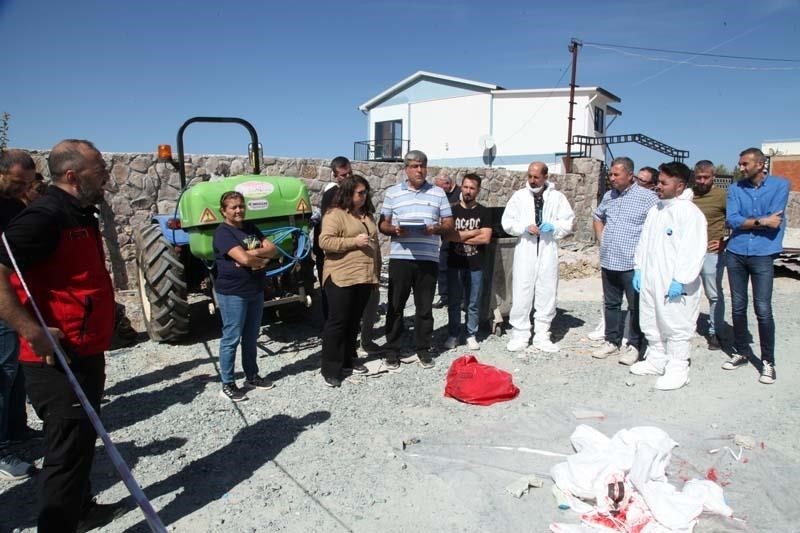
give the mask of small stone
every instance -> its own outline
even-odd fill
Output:
[[[747,435],[742,435],[738,434],[734,436],[734,444],[743,448],[748,449],[754,449],[756,446],[756,441],[754,437]]]

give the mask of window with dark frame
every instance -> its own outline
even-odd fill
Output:
[[[604,133],[604,117],[605,113],[603,108],[595,107],[594,110],[594,130],[600,133]]]
[[[375,145],[374,154],[374,159],[394,159],[402,157],[402,120],[390,120],[392,121],[375,122],[375,132],[374,141]]]

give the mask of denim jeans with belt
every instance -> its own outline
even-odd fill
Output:
[[[242,365],[246,379],[251,379],[258,375],[257,356],[257,341],[263,313],[264,297],[263,293],[259,292],[253,295],[245,297],[241,296],[215,293],[222,321],[222,337],[220,341],[219,354],[220,369],[223,385],[235,382],[234,373],[236,349],[241,339],[242,353]]]
[[[706,253],[700,275],[704,291],[709,304],[709,321],[708,336],[721,335],[724,326],[725,304],[722,283],[725,267],[725,251],[719,253],[715,252],[710,252]]]
[[[774,273],[774,255],[760,256],[752,256],[742,255],[726,251],[726,262],[731,293],[734,337],[734,347],[737,353],[748,356],[753,353],[750,347],[747,318],[748,298],[748,280],[752,285],[754,310],[757,318],[762,360],[774,364],[775,325],[772,310],[772,297]]]
[[[479,326],[479,308],[483,279],[483,274],[482,270],[473,271],[466,269],[449,268],[447,272],[448,286],[448,332],[450,337],[458,337],[461,332],[461,305],[464,294],[467,290],[468,298],[466,324],[467,336],[473,336],[477,334]]]

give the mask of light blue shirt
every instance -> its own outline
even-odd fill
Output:
[[[736,254],[750,256],[766,256],[780,253],[783,248],[783,239],[786,223],[785,211],[779,228],[757,228],[745,230],[740,228],[747,219],[766,217],[780,211],[784,211],[787,205],[790,187],[787,179],[777,176],[767,175],[759,187],[754,187],[749,179],[743,179],[730,185],[727,192],[726,221],[733,231],[725,249]]]
[[[408,181],[387,188],[381,210],[381,216],[391,217],[393,225],[404,227],[409,231],[409,235],[404,237],[393,236],[391,240],[390,259],[426,261],[439,262],[440,235],[427,235],[423,233],[424,226],[439,223],[442,218],[452,217],[452,211],[444,190],[426,181],[418,191],[408,188]]]

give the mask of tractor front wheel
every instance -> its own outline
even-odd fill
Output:
[[[134,240],[136,247],[137,284],[144,321],[148,335],[153,341],[160,342],[176,341],[189,333],[189,317],[188,288],[186,278],[185,267],[171,245],[162,234],[159,225],[152,224],[134,229]]]

